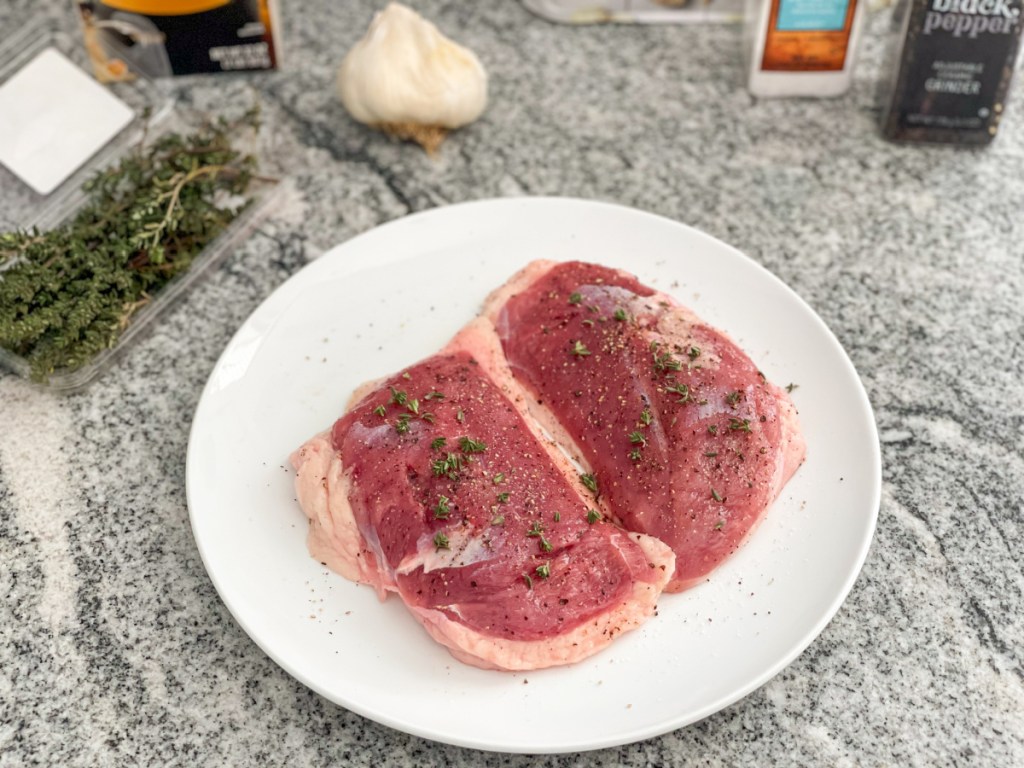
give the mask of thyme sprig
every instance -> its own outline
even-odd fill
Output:
[[[256,128],[259,117],[254,109],[235,122],[217,121],[190,135],[167,134],[136,150],[89,180],[83,187],[89,198],[72,220],[50,231],[26,230],[0,233],[0,346],[28,360],[33,378],[44,380],[57,370],[73,371],[116,343],[135,315],[170,281],[190,268],[196,257],[251,203],[245,196],[254,177],[256,159],[233,148],[232,139],[243,126]]]

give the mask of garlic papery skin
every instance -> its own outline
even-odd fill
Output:
[[[487,102],[487,74],[474,53],[447,38],[431,23],[409,8],[398,3],[391,3],[376,15],[365,35],[345,56],[337,75],[337,93],[342,103],[354,119],[406,139],[416,140],[429,151],[435,150],[449,130],[471,123],[483,113]]]

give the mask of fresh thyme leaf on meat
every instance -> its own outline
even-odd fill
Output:
[[[231,140],[243,126],[257,127],[257,112],[252,110],[236,122],[218,121],[190,135],[168,134],[133,152],[89,180],[83,188],[88,197],[84,205],[71,220],[50,231],[29,230],[0,233],[0,346],[28,360],[33,378],[44,381],[53,371],[78,369],[117,341],[135,315],[171,280],[188,270],[197,256],[250,204],[244,196],[254,176],[255,158],[234,148]],[[223,205],[234,198],[240,202]]]

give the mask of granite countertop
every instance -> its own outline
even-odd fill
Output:
[[[0,766],[165,764],[534,765],[1024,766],[1024,86],[1019,86],[996,144],[984,151],[892,146],[878,137],[874,94],[881,67],[885,13],[872,17],[852,92],[834,101],[753,100],[740,84],[737,27],[562,27],[534,18],[513,0],[461,3],[421,0],[416,7],[481,55],[491,73],[491,106],[482,121],[450,138],[436,159],[352,124],[331,94],[335,66],[379,2],[284,3],[287,67],[265,76],[184,79],[171,84],[183,102],[208,110],[258,89],[277,156],[292,179],[286,200],[272,218],[96,386],[77,396],[52,397],[7,374],[0,382]],[[237,326],[271,291],[325,248],[395,217],[455,201],[508,195],[564,195],[621,202],[686,222],[738,247],[786,281],[818,311],[851,355],[874,406],[882,442],[884,485],[877,534],[863,572],[838,615],[801,657],[757,692],[697,724],[642,743],[593,753],[539,758],[481,753],[427,742],[364,719],[310,692],[264,655],[228,614],[205,573],[188,525],[184,464],[190,420],[213,364]],[[47,14],[74,30],[68,0],[8,0],[0,6],[2,35]]]

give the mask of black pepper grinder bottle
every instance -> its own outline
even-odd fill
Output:
[[[1022,0],[903,0],[895,13],[894,23],[899,25],[899,45],[895,71],[883,103],[883,135],[895,141],[986,145],[995,137],[1004,109],[1018,53],[1022,28]]]

